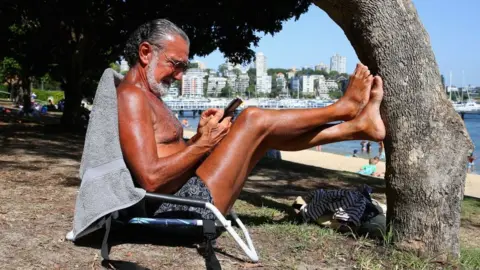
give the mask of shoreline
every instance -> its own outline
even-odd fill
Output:
[[[292,152],[288,151],[280,151],[282,160],[298,163],[306,165],[339,171],[346,171],[355,173],[360,170],[360,167],[368,163],[368,159],[360,157],[349,157],[339,154],[318,151],[307,149],[309,150],[304,150]],[[480,198],[480,185],[476,185],[476,183],[480,183],[480,175],[467,173],[465,188],[465,196]],[[385,172],[386,167],[384,161],[379,161],[377,165],[377,172]],[[193,130],[184,129],[184,137],[189,138],[195,134]]]

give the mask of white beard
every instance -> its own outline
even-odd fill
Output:
[[[149,64],[147,68],[147,80],[151,91],[155,94],[162,97],[166,95],[168,92],[169,84],[161,82],[160,83],[156,81],[154,74],[154,72],[157,66],[158,62],[158,60],[157,53],[155,53],[154,52],[152,61]]]

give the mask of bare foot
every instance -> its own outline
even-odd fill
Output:
[[[373,78],[369,71],[368,67],[360,63],[358,63],[354,72],[350,77],[349,83],[346,91],[343,97],[337,102],[340,107],[346,111],[346,121],[354,119],[362,110],[368,102],[370,97],[370,90],[372,86]]]
[[[379,76],[375,76],[373,86],[370,92],[370,99],[368,103],[365,107],[360,113],[353,121],[356,125],[359,131],[359,137],[362,139],[366,139],[374,141],[382,141],[386,135],[385,126],[380,115],[380,105],[382,101],[383,97],[383,81]]]

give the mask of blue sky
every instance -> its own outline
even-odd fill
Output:
[[[430,36],[432,45],[441,73],[445,75],[447,84],[449,84],[449,72],[453,73],[453,85],[462,86],[462,70],[464,73],[465,83],[480,87],[480,0],[413,0],[419,15]],[[312,66],[321,62],[328,64],[332,55],[338,53],[347,57],[347,71],[352,72],[358,59],[352,47],[341,29],[320,9],[315,6],[311,6],[308,12],[302,15],[298,21],[291,20],[284,23],[282,31],[273,36],[268,35],[262,38],[258,47],[251,49],[263,52],[267,57],[267,64],[269,68],[284,68]],[[225,61],[223,56],[218,50],[205,57],[195,57],[194,59],[204,62],[208,68],[216,68]]]

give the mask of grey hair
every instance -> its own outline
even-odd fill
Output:
[[[189,39],[185,32],[176,25],[168,20],[164,19],[156,19],[143,24],[136,29],[130,36],[127,41],[124,51],[124,55],[131,68],[136,64],[139,59],[139,55],[138,53],[140,44],[143,42],[147,42],[158,47],[163,50],[164,46],[164,41],[169,40],[173,35],[178,35],[186,41],[189,46],[190,44]]]

